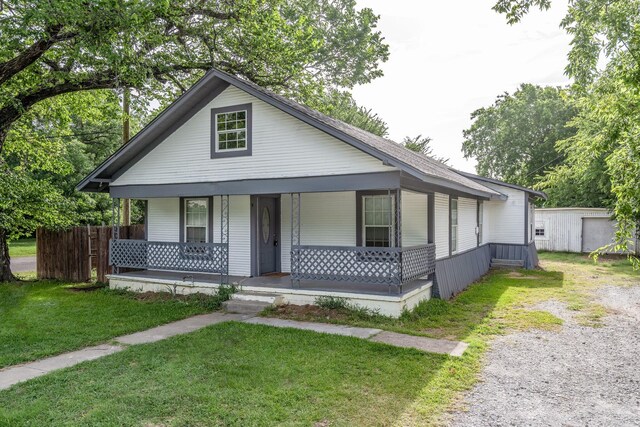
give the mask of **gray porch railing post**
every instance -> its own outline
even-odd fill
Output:
[[[220,218],[220,241],[223,245],[221,255],[220,280],[220,284],[225,284],[228,282],[229,270],[229,195],[221,195],[220,198],[221,203],[220,210],[221,217]]]
[[[112,242],[119,239],[120,223],[120,198],[112,198]],[[113,273],[118,274],[119,272],[119,267],[111,262],[112,266]],[[111,253],[111,244],[110,242],[110,255]]]
[[[301,235],[300,226],[300,217],[301,200],[300,193],[290,193],[291,201],[291,248],[290,259],[291,281],[291,286],[295,287],[300,285],[300,280],[299,276],[300,270],[300,233]]]
[[[402,248],[402,195],[401,188],[397,188],[396,191],[395,216],[396,240],[396,247]],[[403,278],[402,259],[403,255],[401,249],[398,253],[398,280],[399,292],[402,293]]]

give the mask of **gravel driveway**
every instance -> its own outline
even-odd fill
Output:
[[[640,426],[640,287],[608,287],[600,288],[597,294],[602,304],[614,311],[604,319],[604,326],[597,328],[580,326],[573,318],[574,312],[567,310],[563,304],[553,301],[537,305],[536,309],[546,310],[563,319],[565,323],[559,332],[535,331],[515,333],[500,337],[493,342],[480,383],[464,398],[468,411],[453,414],[452,426]]]

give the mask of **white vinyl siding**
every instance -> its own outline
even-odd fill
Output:
[[[434,202],[435,218],[434,222],[435,234],[434,239],[436,246],[436,258],[441,258],[449,256],[449,196],[445,194],[435,193],[434,196]]]
[[[230,196],[230,213],[229,236],[230,246],[229,271],[230,275],[250,276],[250,196]],[[153,198],[148,200],[148,234],[147,241],[159,241],[178,242],[180,229],[179,218],[179,198]],[[214,197],[211,211],[213,215],[213,226],[214,242],[220,242],[220,197]]]
[[[383,165],[381,161],[269,105],[234,87],[230,86],[143,158],[113,182],[113,186],[125,185],[227,181],[234,180],[350,174],[389,171],[396,169]],[[252,155],[244,157],[216,158],[211,159],[211,108],[252,103],[253,116],[252,133]]]
[[[251,224],[250,217],[250,196],[246,195],[229,196],[229,274],[240,276],[251,276],[251,235],[250,228]],[[213,207],[214,242],[220,242],[220,208],[221,202],[219,196],[213,196]]]
[[[509,197],[506,201],[498,200],[484,201],[485,209],[484,221],[489,226],[485,228],[486,233],[484,238],[485,242],[497,243],[516,244],[521,245],[525,243],[525,212],[527,208],[525,202],[527,199],[525,192],[520,190],[489,183],[484,184]]]
[[[458,200],[453,197],[450,201],[450,251],[452,255],[458,252],[459,247],[458,243],[459,239],[458,235],[459,229],[459,219]]]
[[[474,199],[462,198],[458,198],[458,248],[457,252],[459,253],[477,247],[477,236],[476,232],[477,220],[477,201]]]
[[[401,225],[402,231],[402,246],[405,247],[427,244],[428,240],[427,232],[428,228],[427,207],[427,195],[419,193],[402,190],[402,221]]]
[[[153,198],[148,199],[147,240],[152,241],[157,241],[178,242],[180,230],[179,219],[179,198]]]
[[[301,244],[306,245],[356,246],[356,192],[349,192],[315,193],[307,193],[301,194]],[[291,201],[289,195],[283,194],[281,198],[281,253],[282,271],[290,272],[291,228]]]

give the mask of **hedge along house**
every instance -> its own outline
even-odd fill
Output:
[[[326,116],[237,77],[213,69],[79,184],[80,191],[110,192],[117,213],[120,198],[147,200],[146,240],[119,240],[116,221],[109,256],[115,272],[109,277],[111,286],[141,291],[174,288],[179,292],[208,292],[223,283],[234,283],[242,287],[236,298],[261,298],[261,294],[278,295],[278,301],[296,304],[313,303],[318,296],[340,296],[394,317],[432,295],[447,299],[487,272],[492,258],[508,258],[530,268],[537,263],[529,223],[534,220],[531,199],[542,193],[456,171],[439,162],[408,150],[398,144]]]

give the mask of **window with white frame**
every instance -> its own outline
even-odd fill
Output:
[[[215,113],[215,119],[216,139],[215,148],[216,152],[243,151],[247,149],[247,110],[240,110],[238,111]]]
[[[364,246],[371,247],[389,247],[393,246],[393,228],[395,223],[394,218],[394,200],[393,196],[387,195],[367,195],[363,197],[362,221],[363,227],[363,240]]]
[[[540,236],[545,236],[545,230],[544,225],[537,224],[535,230],[535,236],[542,237]]]
[[[450,249],[451,253],[457,252],[458,246],[457,248],[458,238],[458,199],[450,199],[450,231],[451,234],[450,239]]]
[[[208,240],[208,215],[209,211],[208,200],[203,198],[204,199],[186,199],[184,204],[185,214],[185,242],[192,243],[206,243]]]

